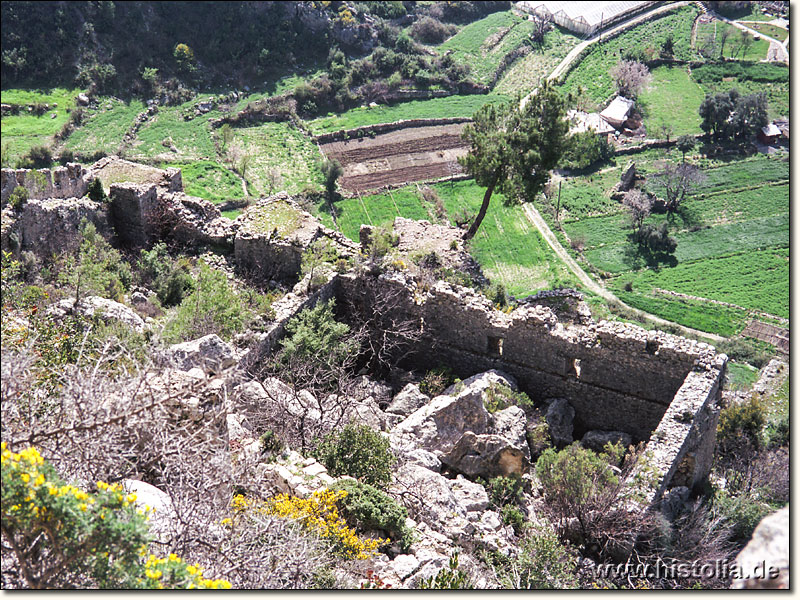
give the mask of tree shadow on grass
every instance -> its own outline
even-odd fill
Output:
[[[625,245],[622,260],[630,270],[638,270],[646,267],[655,271],[665,268],[673,267],[677,266],[678,261],[674,254],[662,251],[655,251],[639,243],[634,236],[634,234],[628,234],[628,239],[629,243]]]

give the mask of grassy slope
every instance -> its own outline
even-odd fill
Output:
[[[4,166],[14,165],[17,159],[24,155],[34,146],[51,144],[53,135],[60,131],[69,118],[69,111],[75,107],[75,97],[82,90],[72,89],[57,88],[45,91],[13,89],[3,90],[0,96],[2,103],[26,105],[35,103],[58,104],[57,108],[49,111],[38,117],[24,111],[19,114],[2,117],[1,123]],[[56,117],[52,118],[53,113]]]
[[[210,161],[200,161],[191,163],[166,163],[164,167],[170,166],[180,168],[184,189],[187,194],[206,199],[216,203],[232,199],[240,199],[244,197],[241,181],[234,173],[217,163]]]
[[[95,111],[91,111],[85,123],[70,135],[65,144],[66,148],[82,154],[92,154],[97,151],[101,151],[111,154],[118,152],[124,136],[133,123],[135,118],[146,107],[140,100],[132,100],[127,104],[121,101],[108,99],[101,102],[99,108]]]
[[[142,159],[156,159],[164,161],[183,161],[215,159],[217,155],[212,135],[212,129],[208,122],[211,118],[218,118],[223,115],[220,111],[214,110],[188,121],[183,118],[184,111],[197,103],[197,99],[179,106],[160,108],[159,112],[138,131],[136,140],[128,155],[132,157]],[[178,152],[171,152],[168,147],[170,140]]]

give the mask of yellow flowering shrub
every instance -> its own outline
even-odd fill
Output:
[[[121,485],[100,481],[96,483],[97,491],[89,493],[60,479],[52,466],[32,446],[16,454],[2,442],[2,521],[3,541],[14,552],[27,586],[36,589],[63,587],[140,588],[218,588],[231,587],[228,581],[204,579],[200,566],[187,564],[175,554],[163,559],[152,555],[145,559],[150,538],[147,521],[149,510],[136,507],[136,494],[127,494]]]
[[[335,549],[348,559],[366,559],[376,554],[379,547],[389,542],[389,540],[373,539],[362,539],[350,528],[339,514],[336,503],[347,495],[345,491],[336,492],[329,489],[314,491],[310,497],[305,499],[285,494],[280,494],[265,501],[248,499],[240,495],[235,496],[232,503],[234,511],[240,514],[251,509],[261,513],[295,521],[310,532],[331,543]]]

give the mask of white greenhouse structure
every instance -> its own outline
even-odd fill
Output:
[[[534,1],[528,0],[515,3],[518,8],[528,13],[543,16],[550,16],[557,25],[574,32],[584,35],[590,35],[635,13],[657,3],[652,1],[623,1],[613,2],[591,1]]]

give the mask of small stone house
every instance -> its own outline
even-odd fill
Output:
[[[630,115],[634,106],[634,101],[618,95],[600,114],[605,121],[615,128],[620,129],[624,126]]]
[[[775,123],[771,122],[761,129],[758,134],[757,137],[760,142],[766,145],[774,145],[782,133]]]

